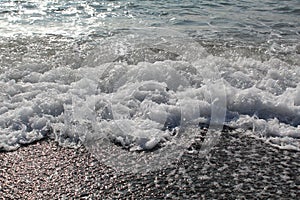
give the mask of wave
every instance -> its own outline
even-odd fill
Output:
[[[300,150],[300,67],[273,57],[263,61],[247,57],[225,57],[213,55],[198,43],[182,34],[160,29],[138,29],[133,32],[100,39],[96,46],[73,50],[64,47],[61,52],[69,55],[70,61],[62,60],[63,55],[57,56],[53,54],[25,60],[15,65],[15,61],[0,72],[0,149],[6,151],[17,149],[20,145],[29,143],[47,137],[53,138],[62,145],[75,147],[83,144],[89,149],[102,155],[101,159],[111,165],[118,165],[124,168],[132,166],[132,161],[140,160],[139,166],[147,166],[152,162],[151,167],[178,159],[203,131],[203,126],[211,138],[217,138],[224,126],[232,128],[236,131],[248,132],[280,148]],[[214,139],[204,145],[207,151],[218,140]],[[81,52],[79,56],[73,55],[74,52]],[[122,159],[124,166],[120,164]]]

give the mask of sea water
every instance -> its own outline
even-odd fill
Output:
[[[179,158],[198,136],[204,127],[209,138],[217,138],[224,125],[241,133],[246,132],[277,147],[299,151],[300,147],[300,4],[298,0],[284,1],[163,1],[108,1],[92,0],[70,1],[65,0],[25,1],[2,0],[0,6],[0,148],[5,151],[14,150],[24,144],[28,144],[46,137],[54,138],[60,145],[71,147],[85,146],[97,155],[103,161],[112,166],[119,165],[125,168],[139,165],[154,168]],[[217,142],[223,142],[216,139],[207,140],[204,146],[208,149]]]

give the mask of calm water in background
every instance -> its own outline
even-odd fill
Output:
[[[206,124],[213,118],[209,111],[213,106],[213,99],[208,100],[206,92],[208,87],[218,92],[216,84],[211,86],[205,80],[206,73],[217,69],[217,75],[212,78],[224,80],[223,88],[227,111],[223,122],[243,131],[252,129],[253,133],[267,138],[266,141],[284,148],[299,149],[300,129],[300,66],[300,4],[299,0],[283,1],[143,1],[87,1],[46,0],[42,1],[11,1],[1,0],[0,6],[0,149],[11,150],[18,148],[22,144],[38,140],[49,134],[63,145],[76,145],[84,142],[86,136],[102,138],[107,135],[125,146],[133,144],[134,148],[151,149],[162,140],[162,134],[166,124],[172,128],[182,125],[184,113],[178,114],[184,105],[195,105],[200,114],[194,116],[186,115],[187,119],[196,120],[199,116]],[[97,124],[90,131],[83,123]],[[173,93],[164,93],[164,87],[170,88]],[[69,106],[73,107],[73,113],[68,115]],[[191,138],[186,138],[178,144],[184,144]],[[112,117],[117,123],[118,129],[111,121]],[[110,107],[102,105],[111,100]],[[184,82],[176,76],[184,77]],[[135,90],[141,93],[130,94]],[[178,99],[182,100],[181,105],[177,103]],[[99,110],[88,111],[93,107]],[[182,150],[180,145],[175,149]],[[72,124],[72,120],[80,123]],[[187,109],[195,110],[192,106]]]
[[[299,42],[299,26],[300,4],[298,0],[284,1],[172,1],[65,1],[61,0],[53,1],[4,1],[1,1],[0,11],[1,23],[1,36],[15,36],[47,34],[63,35],[71,37],[103,36],[107,36],[121,32],[126,29],[141,27],[165,27],[189,33],[201,39],[212,40],[217,40],[259,42],[276,42],[280,44],[291,44]]]

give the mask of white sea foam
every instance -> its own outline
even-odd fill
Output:
[[[266,141],[281,148],[300,150],[300,67],[274,58],[265,61],[261,61],[243,57],[232,57],[226,58],[211,55],[202,47],[194,41],[176,33],[166,33],[162,31],[151,32],[138,30],[131,34],[103,39],[95,50],[91,51],[79,67],[72,67],[72,64],[53,67],[36,63],[30,64],[22,62],[0,73],[0,148],[4,150],[14,150],[22,144],[30,143],[49,135],[57,140],[61,145],[76,146],[83,144],[95,152],[100,151],[104,161],[112,165],[120,159],[125,160],[123,168],[132,166],[131,160],[142,160],[138,165],[151,167],[178,159],[185,149],[189,147],[199,132],[199,124],[208,124],[215,131],[208,134],[218,134],[224,124],[243,131],[249,130]],[[137,153],[151,150],[149,154]],[[141,159],[142,154],[145,158]]]

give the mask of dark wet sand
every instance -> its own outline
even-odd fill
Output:
[[[251,199],[255,198],[286,199],[297,199],[300,195],[300,152],[281,150],[245,135],[240,136],[232,133],[224,133],[220,141],[211,151],[209,161],[201,158],[196,155],[186,154],[176,169],[166,169],[145,175],[124,173],[118,173],[102,164],[94,158],[83,148],[77,150],[60,147],[50,139],[38,142],[34,144],[19,148],[17,151],[0,153],[0,199],[131,199]]]

